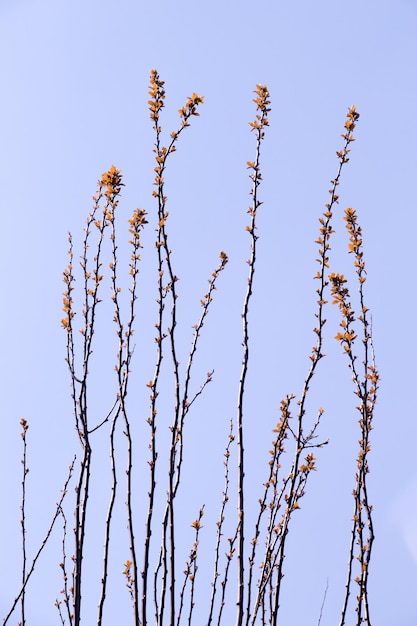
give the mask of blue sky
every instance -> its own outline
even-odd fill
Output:
[[[355,206],[363,229],[368,277],[366,293],[373,315],[374,339],[381,380],[371,459],[370,489],[375,511],[376,540],[372,573],[373,621],[380,626],[415,624],[417,569],[417,476],[412,445],[417,435],[413,395],[416,373],[413,295],[416,219],[414,198],[417,92],[415,85],[417,2],[413,0],[286,2],[215,1],[191,6],[168,2],[47,1],[3,0],[0,7],[0,47],[2,74],[0,175],[2,227],[1,232],[1,365],[3,389],[3,429],[0,454],[1,496],[8,514],[2,517],[0,614],[4,613],[18,586],[20,455],[19,421],[23,415],[30,423],[30,544],[34,550],[46,527],[76,443],[73,433],[64,336],[59,324],[68,229],[79,243],[98,177],[114,163],[123,172],[125,185],[121,207],[127,218],[137,205],[152,212],[153,136],[147,108],[149,72],[155,67],[166,84],[167,98],[162,123],[167,136],[178,124],[177,110],[194,91],[206,97],[201,112],[181,139],[167,174],[172,246],[180,282],[181,326],[185,362],[190,330],[199,313],[199,301],[222,248],[231,260],[219,283],[214,306],[205,326],[199,373],[215,368],[215,378],[190,425],[189,490],[197,496],[193,511],[205,502],[207,535],[217,513],[222,474],[221,459],[230,417],[234,417],[240,362],[240,313],[245,288],[249,243],[245,228],[250,186],[245,163],[254,156],[254,139],[247,124],[253,117],[252,92],[256,83],[267,84],[273,105],[262,154],[262,208],[259,218],[259,261],[251,310],[252,368],[248,384],[249,453],[254,472],[247,485],[256,502],[271,434],[281,397],[301,389],[313,340],[316,238],[330,180],[335,175],[346,109],[354,103],[361,114],[349,163],[343,174],[333,248],[335,271],[349,271],[341,216],[344,207]],[[355,403],[345,361],[332,337],[337,332],[338,312],[330,311],[325,359],[311,397],[311,411],[321,404],[326,409],[320,432],[332,443],[319,453],[318,470],[292,533],[282,613],[285,624],[316,624],[327,577],[329,586],[322,626],[333,624],[339,618],[351,515],[356,435]],[[46,551],[30,594],[32,625],[58,622],[53,603],[60,584],[56,552],[60,533]],[[144,322],[151,322],[142,346],[150,360],[137,359],[137,389],[152,377],[152,310],[154,278],[143,269]],[[201,440],[221,461],[216,470],[200,459]],[[97,412],[103,411],[107,401],[99,386],[107,374],[97,364]],[[153,264],[153,232],[149,226],[143,258],[144,269]],[[44,591],[49,576],[56,588],[51,597]],[[94,622],[96,599],[92,599],[88,622]],[[102,530],[93,552],[100,557]],[[146,418],[146,397],[137,404]],[[109,624],[118,606],[110,603]],[[301,587],[306,601],[299,604]]]

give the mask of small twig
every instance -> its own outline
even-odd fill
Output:
[[[190,575],[191,584],[190,597],[190,605],[188,619],[188,626],[191,626],[192,622],[192,617],[193,611],[195,604],[194,600],[195,592],[195,585],[196,577],[198,569],[197,561],[198,557],[199,535],[202,527],[201,520],[204,514],[204,504],[200,509],[198,518],[192,523],[192,526],[195,530],[195,537],[193,547],[190,554],[190,565],[192,565],[192,572]]]
[[[179,444],[179,452],[176,467],[175,482],[173,488],[173,496],[175,497],[177,491],[180,483],[182,463],[183,459],[183,438],[182,434],[184,429],[185,418],[191,406],[202,393],[207,384],[211,382],[214,371],[208,372],[205,381],[189,401],[189,388],[194,361],[198,346],[201,331],[204,325],[205,318],[208,314],[210,306],[213,300],[214,291],[216,290],[216,282],[219,275],[225,268],[228,262],[228,258],[225,252],[221,251],[219,255],[221,261],[208,280],[209,286],[208,291],[200,301],[203,310],[198,323],[193,326],[194,330],[191,348],[185,373],[185,378],[181,403],[181,409],[177,433]]]
[[[26,543],[26,519],[25,515],[26,497],[26,483],[29,470],[27,466],[27,433],[29,426],[26,419],[23,418],[19,421],[22,428],[21,436],[23,441],[23,458],[21,462],[23,467],[22,486],[21,513],[22,545],[22,580],[23,592],[21,598],[21,625],[24,626],[26,622],[25,619],[25,585],[27,560]]]
[[[226,556],[226,562],[223,579],[221,582],[222,590],[220,601],[219,613],[218,614],[217,626],[221,625],[223,611],[226,603],[226,590],[229,578],[229,573],[230,567],[236,551],[235,545],[237,540],[237,528],[235,534],[236,535],[228,538],[229,549],[225,556]]]
[[[120,401],[117,397],[111,408],[104,419],[99,423],[95,426],[87,431],[89,435],[93,433],[99,429],[106,423],[108,422],[112,415],[119,402]]]
[[[223,496],[221,505],[219,518],[216,524],[217,526],[216,541],[214,567],[211,598],[208,621],[207,622],[207,626],[211,625],[213,617],[215,598],[217,590],[217,582],[220,575],[218,569],[219,571],[220,551],[222,534],[226,506],[229,501],[229,486],[230,482],[229,473],[230,448],[235,438],[233,432],[233,421],[231,420],[230,425],[230,429],[228,441],[224,455],[224,485]],[[222,585],[223,589],[223,597],[225,593],[226,577]]]
[[[323,597],[322,603],[320,608],[320,612],[317,626],[320,626],[322,617],[323,615],[324,606],[326,601],[327,594],[329,586],[329,581],[327,578],[326,583],[326,585]]]
[[[179,598],[179,607],[176,625],[179,626],[181,621],[182,612],[184,605],[185,592],[188,581],[191,581],[190,598],[190,605],[188,619],[189,626],[191,626],[192,615],[194,607],[195,578],[198,569],[197,560],[199,541],[199,534],[202,527],[201,520],[204,514],[204,504],[200,509],[198,518],[190,525],[195,529],[195,538],[188,559],[186,562],[186,568],[184,571],[184,579]]]
[[[30,567],[27,571],[24,581],[20,590],[3,622],[3,626],[5,626],[15,609],[17,604],[24,593],[29,580],[33,573],[37,562],[51,535],[56,520],[61,512],[62,504],[67,492],[68,485],[72,476],[76,457],[75,456],[69,468],[69,472],[63,488],[59,502],[57,503],[55,512],[53,518],[42,542],[36,554],[33,559]]]
[[[63,602],[65,603],[70,626],[73,622],[73,616],[70,610],[70,592],[68,588],[68,575],[66,565],[66,547],[67,525],[67,521],[65,513],[61,506],[60,513],[63,519],[62,551],[62,562],[60,563],[60,567],[62,571],[64,586],[61,592],[63,594],[64,598]],[[62,615],[61,608],[62,601],[56,599],[55,605],[58,609],[61,618],[62,624],[65,621]]]

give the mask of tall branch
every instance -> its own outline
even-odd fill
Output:
[[[359,451],[357,459],[356,483],[353,491],[354,501],[354,511],[348,562],[348,571],[340,624],[342,626],[346,623],[355,555],[355,544],[360,548],[356,558],[359,563],[359,573],[355,579],[359,589],[356,599],[357,626],[363,623],[371,626],[368,592],[369,567],[374,539],[373,519],[367,484],[367,476],[369,472],[368,457],[371,448],[370,440],[378,387],[379,375],[375,362],[372,337],[372,329],[368,314],[370,309],[365,305],[364,288],[366,277],[361,227],[357,223],[357,216],[354,209],[346,208],[344,217],[349,235],[348,251],[355,256],[354,265],[356,270],[359,295],[360,313],[357,319],[353,310],[346,278],[341,274],[333,273],[329,276],[332,286],[333,303],[338,305],[342,315],[341,330],[335,337],[342,347],[348,358],[348,362],[355,388],[355,394],[361,403],[356,407],[360,415],[359,423],[361,435],[359,441]],[[362,331],[361,347],[362,353],[362,374],[357,364],[357,351],[355,347],[357,335],[353,325],[357,320],[360,324]]]
[[[258,238],[255,231],[257,227],[256,216],[261,203],[258,197],[258,188],[262,180],[260,167],[261,144],[264,137],[264,128],[269,125],[268,116],[270,101],[268,87],[258,84],[254,92],[256,96],[253,101],[256,105],[256,114],[255,121],[250,122],[251,130],[255,131],[256,139],[255,161],[246,163],[251,171],[250,177],[253,183],[251,191],[252,203],[248,210],[251,219],[250,224],[246,228],[251,238],[251,255],[248,261],[249,267],[248,283],[242,311],[243,337],[243,357],[238,392],[237,419],[238,475],[238,501],[237,546],[238,577],[236,626],[240,626],[243,622],[244,600],[244,465],[244,430],[243,426],[245,382],[248,370],[249,358],[249,305],[252,295],[256,258],[256,243]]]
[[[169,620],[172,625],[175,619],[175,528],[174,501],[176,489],[176,463],[180,425],[181,403],[179,365],[176,342],[177,302],[176,283],[178,279],[174,272],[166,227],[166,221],[169,214],[166,210],[166,198],[164,190],[164,175],[168,156],[176,150],[176,143],[180,134],[190,125],[189,120],[192,116],[198,116],[197,107],[205,100],[194,93],[180,110],[181,125],[179,129],[171,133],[171,140],[167,147],[161,145],[161,127],[159,123],[159,114],[164,105],[165,94],[164,85],[156,71],[152,69],[150,81],[149,101],[150,115],[155,133],[155,146],[154,150],[156,162],[153,196],[157,199],[158,209],[158,232],[156,244],[158,259],[158,321],[156,325],[158,333],[156,338],[157,348],[157,358],[154,378],[148,385],[152,391],[151,396],[151,414],[148,419],[151,429],[151,458],[150,463],[151,481],[147,522],[148,531],[145,546],[142,601],[144,616],[144,623],[146,623],[146,591],[148,583],[149,552],[155,490],[155,467],[157,456],[155,444],[158,385],[163,356],[163,340],[169,338],[173,370],[175,403],[173,420],[171,426],[171,438],[169,458],[167,502],[162,524],[162,535],[160,555],[155,576],[156,581],[162,567],[161,597],[158,601],[156,585],[154,590],[155,614],[157,624],[162,626],[169,585]],[[171,302],[170,322],[166,334],[163,330],[164,312],[165,307],[164,300],[168,295]],[[164,272],[166,268],[169,281],[164,282]]]

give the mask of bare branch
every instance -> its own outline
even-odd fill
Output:
[[[66,495],[69,483],[72,477],[75,461],[75,456],[69,468],[69,472],[62,491],[60,499],[57,504],[54,515],[43,540],[39,548],[32,561],[31,565],[28,569],[22,586],[3,622],[3,626],[6,625],[15,609],[17,604],[25,592],[26,587],[35,569],[36,564],[50,537],[57,518],[60,514],[63,502]]]

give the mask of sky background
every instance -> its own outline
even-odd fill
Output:
[[[28,542],[32,554],[44,534],[76,446],[65,358],[65,335],[61,328],[62,272],[67,263],[67,231],[71,231],[81,254],[82,231],[99,176],[113,164],[123,171],[125,186],[120,207],[126,221],[135,207],[142,206],[152,215],[144,240],[141,299],[143,332],[138,338],[133,397],[140,424],[147,418],[146,382],[153,376],[154,268],[153,137],[147,102],[150,69],[157,68],[168,93],[161,123],[166,136],[178,126],[178,110],[194,91],[206,98],[203,107],[181,139],[167,171],[170,239],[179,278],[181,362],[185,363],[193,325],[200,312],[199,302],[222,249],[231,259],[219,282],[214,305],[205,326],[195,379],[196,389],[207,370],[215,369],[215,378],[190,416],[188,470],[184,486],[185,547],[193,540],[190,525],[202,503],[206,503],[204,554],[209,554],[222,486],[222,458],[230,419],[235,416],[241,353],[241,309],[245,291],[249,240],[246,230],[250,183],[245,163],[254,158],[254,137],[247,123],[254,118],[253,91],[257,82],[268,86],[273,106],[262,152],[262,206],[259,217],[259,255],[250,320],[252,347],[246,409],[248,450],[247,489],[255,507],[266,468],[271,431],[278,419],[279,400],[288,393],[299,393],[308,368],[314,325],[317,221],[328,198],[329,181],[335,176],[346,111],[354,103],[360,114],[350,161],[343,173],[332,248],[333,270],[350,273],[342,215],[344,207],[355,207],[363,229],[368,277],[365,296],[373,314],[374,342],[381,380],[372,441],[370,488],[376,534],[370,584],[373,622],[379,626],[416,625],[417,543],[417,475],[414,446],[417,436],[414,394],[416,374],[415,297],[414,290],[416,214],[415,205],[417,88],[415,84],[417,9],[416,0],[318,1],[217,1],[191,5],[169,2],[0,0],[1,117],[1,326],[2,430],[0,460],[2,514],[0,550],[0,613],[5,615],[19,587],[19,537],[21,463],[20,418],[29,420]],[[290,536],[282,609],[283,624],[316,624],[327,579],[329,587],[321,626],[338,623],[346,571],[358,432],[355,402],[346,362],[332,337],[337,333],[338,313],[329,309],[325,359],[312,386],[309,411],[325,408],[320,435],[331,443],[318,453],[318,466]],[[59,623],[53,603],[59,591],[60,531],[56,531],[29,586],[30,625]],[[99,417],[106,409],[115,337],[110,333],[97,347],[96,393],[92,404]],[[91,558],[100,564],[102,529],[99,519],[105,488],[91,522]],[[120,597],[126,594],[126,621],[131,614],[122,576],[114,584],[116,600],[109,600],[108,624],[122,618]],[[120,553],[115,556],[115,571],[120,572],[128,555],[121,516]],[[93,581],[84,623],[94,623],[97,598]],[[107,451],[98,454],[97,471],[107,473]],[[91,581],[101,575],[91,567]]]

